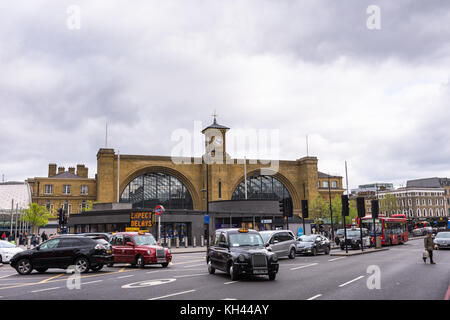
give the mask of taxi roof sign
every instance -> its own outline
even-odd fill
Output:
[[[238,231],[243,233],[247,233],[249,230],[245,228],[240,228]]]

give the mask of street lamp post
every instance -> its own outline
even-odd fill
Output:
[[[330,176],[328,173],[328,180],[329,198],[329,206],[330,210],[331,228],[331,234],[333,240],[334,238],[334,231],[333,218],[331,194],[330,180]],[[345,225],[345,220],[344,223]]]

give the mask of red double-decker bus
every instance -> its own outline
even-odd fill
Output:
[[[381,237],[381,245],[388,245],[401,244],[407,242],[409,238],[408,235],[407,221],[406,216],[402,214],[398,214],[391,217],[380,216],[375,219],[375,227],[376,235]],[[362,218],[358,221],[359,225],[363,227],[368,229],[372,239],[372,243],[375,243],[374,236],[374,230],[373,219],[370,215]]]

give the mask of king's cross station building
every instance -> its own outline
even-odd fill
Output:
[[[215,229],[230,227],[241,227],[265,230],[288,227],[296,233],[301,223],[301,200],[306,199],[310,201],[320,194],[327,201],[331,192],[332,197],[343,195],[342,177],[328,175],[318,171],[318,158],[310,156],[288,161],[283,160],[263,161],[248,159],[233,159],[227,152],[227,133],[231,128],[220,125],[214,116],[214,123],[202,130],[205,140],[205,152],[202,158],[177,158],[166,156],[117,154],[114,149],[100,148],[97,154],[97,172],[94,178],[88,178],[87,169],[84,165],[77,165],[77,172],[73,167],[66,172],[63,167],[59,167],[56,173],[56,164],[50,164],[48,177],[42,178],[36,177],[27,180],[31,188],[33,201],[54,210],[63,207],[69,214],[68,225],[70,233],[91,232],[113,232],[124,231],[136,222],[130,220],[132,216],[146,216],[135,213],[153,213],[156,206],[161,205],[166,209],[160,216],[160,234],[163,242],[170,238],[190,239],[190,243],[195,236],[199,244],[200,237],[205,234],[205,222],[209,222],[209,235],[213,234]],[[285,219],[280,211],[278,201],[290,197],[293,205],[293,217]],[[157,234],[157,217],[153,214],[150,232]],[[270,164],[276,161],[277,165],[275,171]],[[245,172],[247,176],[247,184],[244,179]],[[93,203],[93,208],[87,208]]]

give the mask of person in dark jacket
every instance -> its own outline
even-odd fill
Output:
[[[47,240],[48,239],[46,234],[44,230],[41,236],[43,242]]]
[[[424,246],[426,251],[427,249],[429,256],[430,260],[430,264],[435,264],[435,262],[433,262],[433,252],[434,246],[433,239],[431,233],[428,233],[424,240]],[[426,260],[425,261],[426,263]]]

